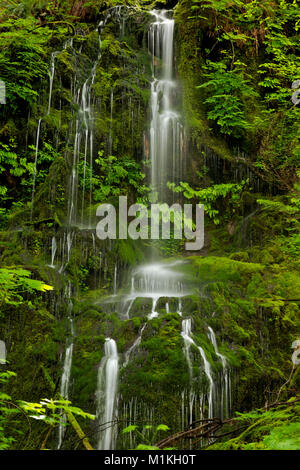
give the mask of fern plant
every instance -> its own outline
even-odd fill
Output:
[[[215,121],[219,128],[221,133],[238,137],[244,129],[249,129],[251,126],[246,118],[245,107],[243,100],[246,97],[250,97],[257,96],[257,94],[244,78],[242,71],[238,68],[231,70],[227,70],[227,65],[223,62],[216,62],[208,61],[205,67],[206,71],[204,75],[207,81],[197,87],[208,89],[208,96],[204,102],[208,110],[207,115],[208,119]]]

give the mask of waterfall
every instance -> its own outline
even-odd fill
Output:
[[[129,318],[130,311],[134,301],[138,298],[148,298],[152,299],[152,309],[148,316],[148,320],[158,316],[156,309],[159,298],[181,298],[188,295],[189,291],[186,286],[183,280],[183,273],[173,268],[179,267],[184,262],[178,261],[170,263],[157,262],[139,266],[133,273],[131,279],[131,292],[126,296],[123,311],[125,311],[124,316],[125,318]],[[170,309],[167,301],[166,310]]]
[[[0,364],[6,364],[6,345],[4,341],[2,340],[0,340]]]
[[[150,320],[156,317],[158,317],[159,313],[156,310],[157,303],[159,299],[159,297],[158,296],[154,296],[152,299],[152,309],[150,314],[148,314],[148,319]]]
[[[158,297],[181,297],[187,294],[182,278],[182,273],[173,269],[173,267],[180,264],[180,261],[170,263],[164,263],[160,262],[148,264],[140,267],[135,270],[132,281],[132,294],[138,295],[140,297],[148,297],[153,298]]]
[[[117,261],[115,264],[114,271],[113,286],[113,294],[116,295],[117,289]]]
[[[125,367],[128,365],[130,357],[137,349],[141,342],[143,332],[146,326],[146,322],[141,329],[139,336],[136,339],[130,348],[125,352],[124,359],[123,367]]]
[[[174,110],[176,103],[177,85],[173,78],[174,73],[173,60],[173,50],[174,20],[169,18],[170,11],[162,10],[153,10],[149,13],[155,18],[148,29],[148,49],[152,57],[152,78],[150,103],[151,119],[149,132],[150,136],[151,182],[153,193],[157,192],[162,203],[166,198],[166,181],[174,181],[182,175],[178,168],[182,168],[183,150],[183,127],[180,122],[179,116]],[[124,317],[128,318],[135,299],[140,298],[152,298],[152,309],[147,316],[150,320],[158,315],[156,309],[157,303],[161,297],[178,298],[185,296],[188,292],[182,280],[182,274],[173,269],[174,264],[158,262],[138,267],[133,274],[131,280],[131,292],[125,299],[123,313]],[[111,94],[111,121],[112,123],[113,94]],[[156,66],[160,59],[163,67]],[[168,302],[165,309],[169,309]]]
[[[72,341],[66,348],[64,363],[63,368],[63,373],[61,379],[60,394],[63,399],[68,400],[69,396],[69,388],[70,384],[71,372],[73,353],[74,346]],[[65,431],[66,417],[64,414],[61,417],[61,424],[59,424],[58,435],[58,449],[62,448],[61,447]],[[71,335],[72,339],[74,336],[74,329],[73,322],[72,318],[69,318],[70,323]],[[69,307],[70,311],[72,307],[72,303],[70,299]]]
[[[105,347],[105,355],[101,362],[98,372],[98,379],[96,396],[97,398],[97,415],[100,426],[104,428],[99,432],[98,449],[101,450],[109,450],[114,448],[116,423],[112,423],[117,417],[117,393],[118,383],[119,361],[116,342],[110,338],[106,338]]]
[[[51,55],[50,67],[49,74],[49,91],[48,106],[47,115],[49,115],[50,114],[52,98],[53,83],[55,71],[55,59],[57,55],[57,52],[53,52]]]
[[[113,104],[114,100],[113,89],[111,90],[110,101],[110,123],[109,140],[109,155],[113,154],[112,153],[112,135],[113,117]]]
[[[69,232],[67,235],[67,262],[69,261],[70,257],[71,250],[72,244],[72,233]]]
[[[183,145],[184,133],[179,114],[175,111],[177,90],[177,85],[173,78],[174,73],[173,66],[173,48],[174,20],[168,18],[169,12],[165,10],[159,11],[154,10],[150,13],[154,16],[155,20],[150,26],[148,37],[148,48],[153,57],[152,66],[153,79],[151,85],[151,96],[150,100],[151,112],[150,135],[151,180],[152,190],[158,197],[159,201],[166,201],[166,185],[168,181],[174,182],[181,178],[183,157]],[[162,62],[162,67],[157,67],[157,62],[160,58]]]
[[[153,59],[150,104],[150,111],[151,119],[149,131],[149,152],[151,163],[151,172],[150,179],[153,195],[158,195],[159,201],[163,202],[167,200],[167,181],[176,182],[181,179],[184,151],[184,130],[180,120],[180,114],[176,111],[177,103],[178,87],[174,79],[173,52],[174,20],[168,17],[169,11],[151,11],[154,20],[150,26],[148,36],[148,49]],[[152,307],[148,314],[149,321],[158,316],[158,303],[160,299],[178,299],[177,313],[181,316],[182,304],[181,299],[190,293],[184,280],[184,273],[179,270],[182,261],[176,261],[171,263],[163,262],[154,262],[137,267],[131,274],[130,291],[123,299],[122,317],[128,320],[136,298],[152,299]],[[106,359],[104,359],[99,367],[98,384],[98,406],[105,404],[104,409],[98,411],[102,419],[102,424],[112,419],[116,412],[106,403],[107,391],[104,386],[104,379],[107,373]],[[143,418],[144,404],[134,400],[125,406],[124,416],[129,412],[129,424],[135,423],[138,416],[138,410],[140,406]],[[140,345],[143,331],[146,325],[144,325],[135,341],[125,354],[123,366],[127,366],[131,357]],[[99,442],[99,449],[112,449],[112,439],[109,435],[105,443],[105,436],[102,432]],[[112,149],[113,95],[111,91],[109,148]],[[190,422],[192,422],[193,408],[198,402],[192,390],[189,395]],[[146,423],[151,424],[153,420],[153,410],[150,410]],[[167,300],[165,304],[166,311],[172,311],[171,303]],[[129,441],[132,448],[134,440],[130,432]],[[157,66],[159,60],[163,63],[161,67]],[[111,432],[109,427],[104,433]],[[114,400],[111,394],[110,400]]]
[[[37,164],[37,160],[39,148],[40,131],[41,123],[42,119],[40,118],[38,122],[37,132],[36,137],[35,153],[34,170],[33,180],[32,197],[31,210],[30,221],[32,221],[35,190],[36,182]],[[51,53],[50,65],[49,72],[49,87],[48,104],[46,116],[50,114],[52,98],[53,84],[55,72],[55,60],[58,53],[57,51]]]
[[[122,407],[120,407],[120,419],[123,428],[133,424],[140,423],[145,423],[149,426],[154,421],[159,422],[160,418],[157,414],[155,409],[150,405],[141,401],[139,398],[133,395],[129,400],[124,402]],[[135,448],[139,442],[135,439],[138,437],[135,432],[130,432],[122,435],[122,449],[126,450]],[[143,430],[143,435],[145,436],[145,440],[149,441],[153,436],[153,432],[150,426],[148,429],[147,425]]]
[[[184,352],[187,362],[189,371],[190,379],[193,377],[192,364],[190,352],[190,348],[191,344],[195,344],[191,337],[191,319],[184,319],[182,322],[182,328],[181,335],[184,341]]]
[[[178,300],[178,307],[177,312],[179,316],[182,316],[182,301],[180,297]]]
[[[209,382],[208,404],[208,418],[210,419],[214,417],[214,410],[213,405],[214,405],[213,401],[215,386],[212,375],[211,367],[209,362],[206,357],[204,350],[199,346],[197,346],[199,350],[204,363],[204,369]]]
[[[57,249],[57,245],[55,236],[52,237],[51,248],[51,263],[48,267],[55,268],[54,262],[55,258],[56,251]]]
[[[214,347],[215,352],[217,356],[220,360],[222,364],[223,374],[222,372],[221,395],[221,417],[224,418],[228,417],[230,413],[231,401],[231,382],[230,369],[227,363],[226,357],[219,352],[214,331],[211,327],[208,327],[209,332],[208,335],[209,338]],[[225,412],[224,409],[224,404],[225,406]]]
[[[191,357],[190,352],[190,346],[193,345],[199,350],[204,366],[204,370],[209,383],[208,398],[208,419],[213,418],[214,412],[214,396],[215,386],[213,378],[210,364],[206,357],[204,350],[198,345],[194,341],[191,336],[191,319],[186,319],[182,321],[182,328],[181,335],[184,341],[184,353],[188,363],[190,378],[191,379],[193,378],[193,374]]]
[[[80,107],[76,118],[75,133],[73,149],[73,160],[70,178],[69,203],[68,210],[68,225],[77,224],[77,208],[78,186],[78,172],[77,168],[81,152],[83,145],[83,175],[81,209],[81,225],[83,226],[85,194],[86,188],[86,181],[88,158],[89,154],[89,203],[92,204],[92,182],[94,145],[94,131],[93,126],[94,116],[91,95],[92,89],[95,79],[97,66],[101,57],[101,32],[106,23],[101,21],[97,27],[99,44],[99,48],[98,55],[92,66],[89,75],[86,79],[81,88],[76,89],[76,76],[73,92],[73,99],[75,104]],[[91,220],[88,222],[90,227]]]
[[[35,193],[36,182],[37,166],[37,162],[39,147],[40,132],[41,124],[42,119],[40,118],[38,122],[38,124],[36,136],[35,151],[34,170],[33,178],[32,195],[31,208],[30,221],[32,221],[33,214],[33,210]]]
[[[151,164],[150,182],[153,196],[161,202],[166,202],[168,198],[167,182],[177,182],[181,180],[184,157],[184,130],[178,110],[179,88],[175,80],[173,51],[174,21],[170,16],[170,12],[163,11],[150,11],[153,19],[148,32],[148,50],[152,57],[152,76],[150,100],[150,124],[148,133],[149,137],[149,153]],[[185,281],[184,272],[180,272],[180,265],[183,261],[168,262],[160,261],[138,266],[131,273],[128,294],[122,297],[121,313],[124,319],[129,319],[136,299],[150,299],[152,304],[147,315],[149,322],[159,315],[159,300],[163,299],[166,311],[174,312],[172,299],[178,299],[177,314],[182,317],[182,298],[191,293]],[[116,341],[107,337],[105,344],[105,355],[99,365],[96,396],[97,402],[97,417],[101,430],[98,437],[98,449],[106,450],[115,449],[116,431],[113,423],[118,415],[122,416],[122,409],[118,410],[118,384],[119,362]],[[208,403],[208,418],[213,417],[214,381],[210,365],[202,348],[196,344],[191,335],[191,319],[183,319],[181,333],[185,346],[184,350],[189,370],[191,386],[189,392],[183,391],[182,416],[188,415],[188,423],[192,423],[194,417],[203,417],[203,400],[207,396]],[[208,385],[207,392],[197,396],[191,385],[194,379],[191,352],[191,344],[199,351]],[[132,397],[131,401],[125,404],[124,415],[130,424],[135,423],[141,414],[144,418],[144,403],[139,403],[137,399]],[[123,368],[127,366],[131,358],[141,343],[142,335],[146,324],[144,324],[137,338],[124,354]],[[110,92],[110,122],[108,144],[108,152],[112,153],[113,129],[114,96],[114,90]],[[113,281],[113,295],[109,301],[114,302],[119,301],[116,294],[117,288],[117,265],[115,265]],[[151,408],[146,423],[151,425],[154,413]],[[134,440],[130,432],[129,438],[131,447]],[[188,399],[188,413],[185,405]]]

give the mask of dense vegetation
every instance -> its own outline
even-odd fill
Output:
[[[54,449],[57,445],[56,433],[63,409],[69,420],[63,449],[88,448],[91,442],[77,441],[86,433],[94,446],[96,430],[94,423],[97,375],[106,336],[118,338],[118,351],[123,355],[137,337],[151,306],[136,302],[128,320],[121,320],[111,304],[103,303],[114,287],[114,272],[116,265],[120,274],[119,287],[124,287],[126,272],[146,258],[150,244],[132,240],[98,241],[91,237],[90,228],[99,202],[115,202],[118,195],[127,195],[131,202],[149,200],[147,146],[145,132],[149,118],[148,108],[151,65],[147,49],[148,11],[154,8],[174,8],[174,2],[98,0],[93,1],[1,0],[0,5],[0,78],[6,85],[6,104],[0,104],[0,338],[7,347],[7,363],[0,365],[0,380],[3,386],[0,396],[0,449]],[[183,244],[171,239],[156,246],[163,257],[183,256],[187,261],[184,274],[195,285],[195,293],[184,300],[184,314],[193,318],[194,338],[203,345],[215,375],[220,373],[220,364],[206,333],[209,324],[217,332],[220,352],[227,357],[233,374],[232,415],[210,449],[299,449],[299,367],[292,363],[292,345],[299,337],[299,307],[300,109],[297,98],[300,87],[299,49],[300,8],[295,0],[180,0],[175,7],[175,65],[181,88],[187,150],[185,180],[168,187],[186,202],[201,202],[205,208],[205,246],[197,255],[183,252]],[[181,406],[182,391],[189,388],[189,377],[183,350],[180,319],[171,301],[168,312],[163,298],[157,305],[159,316],[148,323],[137,352],[120,372],[120,409],[137,402],[135,427],[121,433],[126,417],[120,411],[119,448],[132,446],[132,433],[136,433],[135,445],[156,443],[166,435],[181,431],[176,412]],[[75,341],[69,402],[63,399],[59,392],[64,352],[70,336],[69,320],[70,304],[75,322]],[[76,188],[78,220],[68,232],[72,183]],[[87,82],[92,100],[85,109],[75,92]],[[62,269],[51,268],[51,242],[57,237],[57,261]],[[107,11],[118,4],[127,7],[107,18]],[[153,426],[154,432],[139,432],[140,423]],[[208,386],[200,374],[196,392]],[[51,78],[51,64],[54,59],[55,73]],[[78,114],[82,129],[77,131]],[[70,178],[76,168],[76,181]],[[184,447],[185,441],[173,444]],[[194,448],[200,448],[196,438]]]

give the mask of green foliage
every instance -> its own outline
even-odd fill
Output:
[[[1,44],[0,61],[1,79],[6,83],[7,105],[11,113],[18,114],[22,107],[34,104],[38,98],[38,93],[35,87],[39,80],[46,78],[48,69],[47,61],[45,61],[45,46],[51,34],[48,28],[36,29],[34,34],[28,34],[35,26],[35,21],[32,17],[28,19],[8,19],[7,21],[0,23],[0,38]]]
[[[0,208],[0,213],[2,216],[1,224],[5,224],[14,210],[26,202],[31,198],[34,170],[35,146],[29,146],[27,151],[20,155],[17,149],[17,145],[13,137],[8,144],[0,143],[0,200],[4,206]],[[52,162],[60,156],[50,144],[44,141],[42,148],[38,151],[38,161],[36,177],[36,187],[44,182],[49,173],[49,168]],[[17,186],[20,196],[20,200],[16,200],[15,194]]]
[[[160,448],[150,443],[154,443],[160,431],[166,432],[170,430],[169,426],[162,424],[155,426],[150,425],[146,425],[142,427],[135,425],[130,425],[122,430],[122,434],[125,434],[134,432],[140,440],[144,441],[144,443],[139,443],[135,450],[160,450]],[[151,435],[148,439],[146,436],[146,432],[152,431]]]
[[[209,88],[209,95],[203,103],[207,105],[208,111],[207,115],[208,119],[215,121],[218,125],[221,133],[238,137],[244,129],[250,129],[250,124],[246,119],[244,100],[258,95],[249,84],[249,80],[245,79],[241,68],[237,67],[232,70],[227,70],[226,64],[222,62],[213,62],[208,59],[207,65],[203,67],[206,72],[204,74],[205,82],[197,88]]]
[[[16,439],[12,437],[8,437],[5,433],[5,429],[8,425],[10,416],[13,414],[20,413],[21,410],[30,418],[43,422],[52,428],[58,425],[66,426],[66,422],[62,417],[64,413],[71,413],[85,419],[95,420],[95,415],[85,412],[79,407],[72,406],[70,401],[62,399],[57,400],[51,399],[43,399],[37,403],[18,400],[16,404],[10,396],[0,391],[0,450],[5,450],[9,449]],[[0,384],[6,384],[10,378],[17,375],[13,372],[8,371],[0,373]]]
[[[272,430],[269,436],[264,437],[263,442],[264,447],[270,450],[300,450],[300,423],[291,423],[272,429]]]
[[[235,450],[239,449],[246,450],[300,450],[300,445],[299,432],[300,428],[299,419],[300,408],[296,398],[294,406],[290,404],[294,400],[293,398],[285,404],[266,411],[259,410],[246,413],[238,413],[232,424],[241,424],[247,428],[237,437],[226,442],[214,444],[208,449],[215,450]]]
[[[206,9],[212,9],[216,11],[217,12],[224,12],[224,13],[228,11],[228,1],[226,0],[205,0],[201,2],[201,8]],[[233,0],[233,2],[231,2],[231,6],[235,7],[238,6],[242,6],[243,2],[239,0]],[[194,0],[194,3],[200,3],[198,0]]]
[[[38,157],[36,179],[36,184],[37,186],[43,182],[44,182],[47,177],[49,173],[49,168],[52,162],[60,156],[58,152],[54,149],[51,143],[45,141],[42,146],[38,151]],[[36,149],[35,146],[29,146],[29,150],[33,151],[35,153]],[[28,186],[32,187],[32,177],[27,183]],[[33,153],[32,157],[35,155]]]
[[[283,298],[296,298],[299,287],[299,274],[295,267],[299,249],[297,188],[291,191],[299,151],[298,133],[299,109],[290,103],[292,81],[298,77],[298,5],[292,1],[270,1],[185,0],[178,3],[176,13],[186,9],[185,16],[179,17],[176,52],[184,97],[185,116],[194,150],[186,183],[171,187],[189,200],[203,203],[209,218],[219,227],[209,231],[210,249],[216,256],[195,257],[186,264],[186,279],[193,278],[196,293],[183,299],[184,313],[193,318],[193,333],[206,352],[216,374],[220,365],[206,336],[208,324],[218,333],[218,345],[234,369],[233,403],[239,410],[262,404],[264,390],[272,389],[282,382],[290,365],[290,345],[297,331],[299,309],[296,302],[284,302]],[[0,269],[0,303],[8,325],[3,331],[10,339],[10,359],[18,368],[18,381],[13,379],[10,394],[27,400],[22,405],[33,418],[30,446],[34,448],[43,427],[61,424],[60,410],[86,417],[66,400],[40,400],[47,392],[40,365],[57,384],[60,377],[59,357],[65,344],[67,306],[59,301],[66,281],[76,284],[78,301],[73,310],[76,334],[72,371],[72,394],[84,409],[93,411],[98,366],[103,356],[103,344],[107,335],[118,339],[118,349],[121,355],[133,343],[151,308],[151,299],[139,299],[132,307],[133,318],[122,322],[111,303],[105,303],[105,313],[98,307],[111,283],[114,263],[122,270],[145,259],[145,245],[117,239],[111,246],[101,245],[101,264],[88,232],[75,229],[69,265],[64,277],[45,266],[44,249],[65,216],[64,204],[73,157],[69,122],[78,115],[78,103],[72,103],[73,84],[80,88],[98,52],[98,42],[95,19],[118,0],[80,3],[6,0],[10,5],[1,8],[0,40],[1,44],[0,61],[1,77],[8,85],[8,104],[0,109],[1,116],[0,195],[5,203],[0,215],[11,206],[20,208],[17,218],[8,220],[24,226],[23,204],[31,193],[35,146],[25,143],[25,130],[29,113],[28,143],[34,142],[37,118],[44,115],[47,104],[49,59],[51,52],[60,50],[67,39],[65,26],[56,24],[40,26],[43,17],[48,22],[67,18],[75,26],[74,49],[69,46],[57,54],[50,115],[44,116],[38,155],[36,209],[30,234],[25,227],[26,237],[18,232],[0,233],[1,265],[22,264],[38,266],[43,280],[61,288],[51,314],[44,298],[31,295],[49,288],[40,281],[33,281],[27,271],[12,267]],[[101,59],[96,69],[92,100],[96,105],[94,124],[95,149],[104,148],[111,129],[113,157],[102,151],[92,166],[84,160],[81,144],[78,171],[80,187],[88,197],[91,190],[95,201],[114,201],[118,195],[127,195],[133,200],[145,201],[147,193],[140,165],[136,161],[142,153],[141,136],[145,126],[149,95],[149,54],[141,47],[150,16],[139,13],[137,25],[131,13],[123,34],[112,20],[102,32]],[[120,393],[127,402],[133,398],[158,411],[159,419],[168,423],[172,432],[177,430],[182,388],[188,390],[190,379],[182,349],[181,320],[178,314],[165,314],[164,302],[156,307],[160,316],[148,322],[139,347],[127,366],[120,370]],[[291,190],[289,195],[272,198],[243,192],[247,183],[231,184],[224,171],[224,184],[215,185],[206,168],[200,170],[204,186],[193,179],[203,161],[202,144],[224,158],[231,159],[232,171],[236,170],[233,147],[238,146],[249,167],[266,179]],[[299,445],[294,434],[299,431],[293,411],[282,414],[256,412],[235,421],[238,425],[255,426],[238,442],[227,441],[228,448],[276,448],[282,442],[285,448]],[[132,424],[124,432],[124,437],[139,433],[137,449],[156,449],[154,434],[169,431],[165,425],[143,426]],[[226,230],[228,220],[242,221],[236,232],[243,233],[244,217],[258,198],[260,206],[259,215],[245,220],[253,230],[245,239],[245,247],[235,245],[238,234],[229,236]],[[179,255],[180,243],[171,239],[160,245],[164,255]],[[203,381],[199,374],[200,355],[191,348],[194,359],[195,381],[203,393]],[[90,294],[91,305],[88,311],[80,294],[100,282],[101,289]],[[4,441],[0,417],[0,444],[18,446],[20,442]],[[54,222],[40,223],[50,207]],[[114,93],[112,118],[110,114],[111,89]],[[250,198],[249,206],[243,207],[245,196]],[[136,12],[140,5],[132,2]]]
[[[19,406],[32,418],[36,420],[40,420],[49,425],[52,426],[65,423],[62,419],[62,413],[68,413],[68,412],[86,419],[87,418],[95,421],[95,415],[90,414],[85,412],[81,409],[77,407],[71,406],[71,402],[67,400],[61,399],[57,400],[51,399],[43,399],[38,403],[22,401],[19,401]]]
[[[220,209],[218,205],[219,200],[226,200],[227,208],[230,214],[234,213],[239,206],[240,200],[240,195],[247,182],[243,181],[240,183],[230,183],[214,185],[214,186],[202,189],[193,189],[187,182],[180,182],[179,186],[177,186],[173,183],[169,183],[167,186],[175,192],[183,192],[183,195],[188,199],[196,199],[198,204],[203,204],[206,214],[213,220],[216,226],[220,223]]]
[[[122,430],[123,435],[124,434],[129,433],[137,429],[138,427],[138,425],[130,425],[128,426]]]
[[[292,81],[299,77],[299,66],[297,58],[297,50],[299,50],[299,42],[297,38],[297,33],[299,29],[300,19],[300,9],[296,2],[288,2],[283,0],[279,2],[280,14],[273,15],[265,19],[265,27],[266,31],[265,38],[265,46],[267,55],[267,59],[260,67],[259,74],[264,79],[259,82],[260,86],[266,89],[265,99],[273,109],[279,106],[285,108],[289,107],[290,88]],[[295,32],[296,34],[290,34],[290,32]]]
[[[189,88],[185,92],[185,112],[189,120],[199,147],[204,143],[222,158],[233,160],[236,155],[236,146],[244,152],[246,159],[262,179],[276,186],[289,190],[295,179],[295,168],[299,167],[299,119],[300,107],[291,103],[292,83],[300,77],[299,62],[299,33],[300,10],[298,2],[283,0],[277,1],[267,0],[263,2],[256,1],[243,2],[236,0],[231,2],[214,0],[188,0],[176,7],[176,15],[182,39],[179,46],[180,54],[179,67],[184,85]]]
[[[27,162],[26,158],[18,158],[18,155],[14,152],[15,146],[13,140],[10,145],[5,145],[7,144],[0,143],[0,174],[5,172],[9,172],[12,176],[20,177],[24,175],[27,171],[29,174],[33,173],[33,164]],[[1,187],[0,192],[1,196],[2,195],[6,194],[7,188],[5,187]]]
[[[28,293],[32,293],[36,291],[40,291],[44,292],[53,289],[53,287],[46,284],[42,281],[35,280],[30,278],[32,272],[19,268],[0,268],[0,305],[6,304],[10,305],[15,306],[19,305],[24,299],[24,294]]]
[[[144,444],[139,444],[136,448],[136,450],[161,450],[158,447]]]
[[[300,237],[299,232],[300,224],[299,220],[300,206],[300,187],[299,183],[295,183],[293,190],[288,193],[285,197],[278,197],[266,199],[258,199],[257,201],[260,205],[264,214],[270,214],[274,217],[281,216],[284,224],[284,235],[279,236],[277,240],[283,252],[293,255],[299,255],[300,251]]]
[[[103,157],[103,152],[99,152],[99,156],[96,160],[100,175],[97,179],[95,177],[95,186],[94,197],[97,202],[102,202],[120,195],[136,194],[139,202],[143,201],[148,190],[146,186],[142,183],[145,177],[145,175],[141,172],[139,164],[134,160],[128,157],[124,157],[120,159],[114,156]]]
[[[224,282],[233,281],[240,281],[243,276],[247,276],[258,273],[263,271],[264,267],[263,265],[256,263],[242,262],[219,256],[218,257],[212,256],[203,258],[199,256],[199,259],[193,257],[191,258],[197,267],[197,275],[204,281],[220,281]]]
[[[8,407],[7,404],[12,398],[8,395],[0,391],[0,450],[7,450],[15,440],[13,437],[6,435],[5,431],[5,427],[7,423],[7,420],[11,413],[11,408]],[[6,384],[10,378],[16,375],[15,373],[8,371],[4,372],[0,372],[0,384]]]
[[[13,179],[20,184],[32,175],[34,171],[34,164],[30,162],[24,157],[20,157],[16,152],[16,144],[12,138],[9,145],[0,142],[0,200],[4,207],[4,203],[11,202],[13,199],[11,192],[8,188],[7,178],[9,174],[11,179]],[[5,207],[0,208],[0,214],[4,215],[6,211]]]

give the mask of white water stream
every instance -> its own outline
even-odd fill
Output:
[[[65,356],[64,360],[62,378],[61,376],[60,394],[63,399],[68,400],[69,398],[69,390],[70,384],[72,363],[74,346],[73,342],[74,332],[73,320],[70,316],[69,318],[71,334],[71,342],[67,346],[65,352]],[[63,414],[61,417],[61,423],[58,429],[58,449],[60,449],[62,444],[65,432],[66,416]],[[72,309],[72,302],[69,298],[69,314]]]
[[[158,196],[158,200],[162,202],[166,202],[166,185],[168,181],[173,182],[181,178],[182,172],[184,153],[184,130],[180,120],[180,116],[176,110],[177,83],[174,79],[173,52],[174,20],[169,17],[170,12],[165,10],[154,10],[150,12],[154,16],[154,20],[150,27],[148,37],[148,48],[153,57],[152,64],[152,69],[153,77],[151,85],[151,95],[150,100],[151,112],[150,135],[151,180],[152,190]]]
[[[184,282],[183,275],[178,269],[178,266],[183,263],[180,261],[170,263],[158,262],[140,266],[132,273],[131,282],[131,292],[126,296],[124,304],[124,314],[125,318],[130,318],[130,312],[135,300],[139,298],[152,299],[152,308],[148,315],[149,320],[158,316],[158,312],[156,310],[157,304],[160,298],[178,298],[178,313],[181,314],[181,298],[189,294],[189,292]],[[169,307],[168,301],[166,305],[166,311]]]
[[[98,372],[97,399],[97,417],[101,427],[101,431],[99,432],[98,447],[99,450],[109,450],[114,448],[115,438],[116,433],[115,432],[116,425],[113,424],[116,419],[118,410],[117,405],[118,375],[119,373],[119,359],[116,342],[110,338],[106,338],[105,347],[105,355],[101,362]]]
[[[208,335],[214,347],[215,352],[222,364],[222,368],[221,395],[220,405],[221,407],[221,418],[225,418],[229,416],[231,404],[231,380],[230,369],[226,357],[219,352],[218,348],[215,334],[212,328],[208,327],[209,332]]]
[[[182,320],[182,330],[181,335],[184,341],[184,351],[187,361],[189,369],[190,378],[193,379],[193,374],[191,354],[190,349],[192,344],[199,350],[201,357],[203,361],[204,369],[208,382],[208,391],[207,395],[208,401],[208,419],[213,418],[214,412],[214,397],[215,385],[211,368],[210,364],[203,349],[198,345],[195,342],[192,337],[191,324],[191,318]]]

